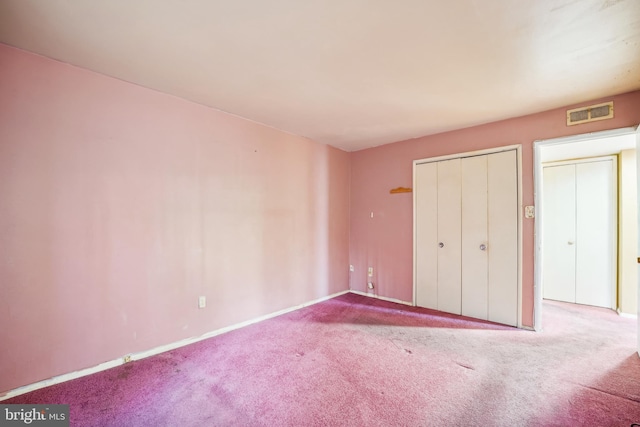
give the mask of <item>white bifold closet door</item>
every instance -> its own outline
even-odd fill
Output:
[[[564,166],[543,167],[543,208],[544,212],[543,237],[543,298],[562,301],[575,302],[575,275],[576,271],[575,244],[575,195],[575,165],[568,165]]]
[[[438,167],[437,225],[438,254],[437,259],[438,310],[460,314],[461,308],[461,229],[460,225],[461,219],[461,159],[455,159],[439,162]]]
[[[543,170],[543,207],[544,213],[543,236],[543,297],[549,299],[612,308],[616,308],[615,294],[616,290],[617,194],[616,167],[614,157],[596,160],[545,166]]]
[[[416,305],[429,308],[512,325],[517,325],[518,284],[517,231],[517,173],[516,150],[497,153],[418,164],[415,171],[416,213]]]
[[[488,240],[488,201],[487,156],[478,156],[461,159],[464,165],[462,172],[462,257],[464,261],[461,266],[462,288],[462,308],[461,312],[468,316],[483,319],[488,319],[488,255],[487,250],[480,250],[479,245],[486,245]]]

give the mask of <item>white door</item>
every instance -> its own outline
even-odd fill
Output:
[[[438,310],[461,315],[461,158],[438,162],[437,215],[438,248],[437,267]]]
[[[488,276],[487,227],[488,223],[487,194],[487,161],[488,155],[462,158],[462,280],[462,315],[483,319],[488,319]],[[484,250],[480,249],[484,246]]]
[[[517,326],[518,298],[518,238],[517,161],[516,150],[499,153],[417,164],[415,169],[416,305]]]
[[[518,250],[517,246],[518,228],[517,169],[517,159],[515,150],[492,154],[488,158],[488,239],[487,250],[489,254],[488,261],[488,320],[513,326],[517,325],[518,290],[517,286],[518,274]]]
[[[438,162],[420,164],[415,170],[415,213],[416,217],[415,228],[415,237],[417,242],[415,259],[416,265],[416,305],[437,310],[438,306],[438,214],[437,204],[438,190]]]
[[[575,275],[576,269],[575,246],[576,211],[575,192],[575,165],[571,164],[543,167],[543,205],[544,213],[543,236],[543,298],[562,301],[575,302]]]
[[[610,157],[605,159],[545,166],[543,170],[544,195],[543,200],[544,217],[543,232],[543,298],[611,308],[616,308],[616,236],[617,232],[616,203],[616,165],[614,159]]]
[[[575,246],[576,250],[576,303],[612,308],[616,308],[615,298],[616,282],[616,233],[615,180],[613,159],[599,162],[582,163],[576,164],[576,231],[577,241]]]

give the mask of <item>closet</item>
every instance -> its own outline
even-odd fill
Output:
[[[424,160],[415,162],[414,174],[415,242],[415,301],[418,306],[516,326],[518,318],[518,187],[517,160],[516,149],[505,151],[436,161]]]
[[[543,298],[582,304],[612,308],[616,308],[617,182],[616,157],[609,156],[600,158],[547,164],[543,168],[543,233],[542,237],[543,269]]]

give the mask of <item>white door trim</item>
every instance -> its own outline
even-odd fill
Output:
[[[502,152],[506,151],[517,150],[521,150],[522,146],[519,144],[511,145],[479,150],[469,152],[457,153],[446,155],[434,157],[418,159],[413,161],[414,169],[416,165],[420,164],[460,158],[477,156]]]
[[[517,224],[518,228],[517,237],[518,241],[517,244],[518,252],[517,256],[518,264],[518,287],[517,328],[523,328],[522,317],[522,261],[523,247],[522,230],[523,226],[522,221],[523,217],[522,194],[522,144],[497,147],[486,149],[434,157],[414,160],[412,173],[413,179],[413,241],[413,298],[412,303],[415,307],[417,303],[417,243],[416,232],[417,228],[416,207],[416,167],[421,164],[459,158],[470,157],[516,150],[517,172],[517,181],[518,219]]]
[[[613,160],[616,165],[617,163],[618,157],[615,153],[611,155],[607,155],[594,157],[580,158],[581,159],[564,160],[547,162],[543,163],[543,167],[549,167],[573,164],[588,163],[602,161],[608,161]]]
[[[534,189],[534,207],[535,211],[534,232],[534,309],[533,313],[534,321],[534,330],[538,331],[542,330],[542,280],[541,227],[543,216],[541,206],[541,196],[543,164],[541,160],[541,148],[555,145],[564,144],[629,135],[635,135],[639,126],[632,126],[623,128],[550,139],[544,140],[536,140],[533,144],[533,167]]]

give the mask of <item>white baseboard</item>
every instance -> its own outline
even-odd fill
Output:
[[[124,363],[123,358],[108,361],[92,367],[57,376],[34,383],[23,386],[6,392],[0,395],[0,401],[2,401],[17,396],[33,391],[46,387],[68,381],[115,367]]]
[[[272,313],[253,319],[209,332],[197,337],[193,337],[156,347],[152,349],[140,352],[129,354],[114,360],[108,361],[92,367],[57,376],[8,391],[0,395],[0,401],[4,400],[46,387],[68,381],[99,372],[121,365],[125,363],[124,358],[129,355],[131,361],[139,360],[181,347],[238,329],[300,309],[309,306],[325,301],[350,292],[348,290],[333,294]]]
[[[618,311],[619,316],[626,318],[636,319],[638,318],[637,314],[633,314],[625,313]]]
[[[415,305],[411,302],[409,302],[393,298],[386,297],[364,292],[353,290],[351,290],[348,292],[363,296],[365,296],[391,302],[412,306]]]

